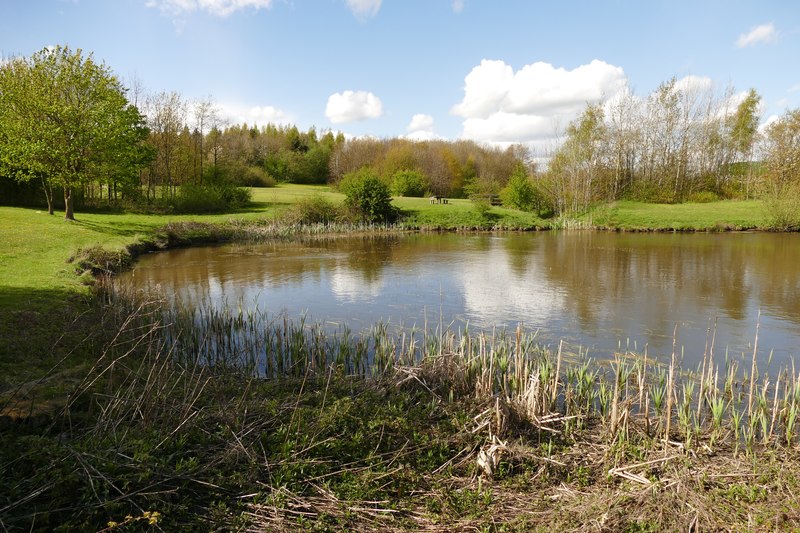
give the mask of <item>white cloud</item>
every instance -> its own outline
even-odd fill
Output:
[[[766,120],[759,125],[758,130],[760,134],[765,134],[768,128],[774,123],[778,122],[781,118],[778,114],[774,114],[769,116]]]
[[[775,42],[778,36],[777,31],[773,23],[770,23],[757,26],[751,29],[748,33],[744,33],[740,35],[737,41],[737,47],[742,48],[762,43],[768,43]]]
[[[451,109],[451,113],[465,117],[486,118],[499,109],[501,103],[508,93],[514,78],[513,69],[502,61],[496,60],[482,60],[480,65],[473,68],[471,72],[465,77],[464,98],[462,102]]]
[[[597,60],[569,71],[540,61],[523,67],[515,73],[512,67],[500,60],[484,60],[465,77],[464,100],[451,108],[451,113],[464,117],[462,137],[490,143],[525,143],[530,145],[539,144],[554,137],[559,125],[565,125],[582,111],[587,103],[604,102],[627,89],[627,79],[622,68]]]
[[[415,114],[412,118],[406,130],[410,133],[418,131],[433,131],[433,118],[431,115],[423,114]]]
[[[269,123],[276,124],[290,124],[294,122],[293,116],[279,109],[272,106],[245,106],[237,104],[219,104],[219,117],[225,122],[229,124],[243,124],[265,126]]]
[[[691,93],[695,92],[700,93],[706,91],[710,91],[713,87],[713,82],[711,78],[704,76],[699,76],[689,75],[677,80],[676,81],[674,87],[673,86],[674,91],[681,91],[685,93]]]
[[[341,93],[335,93],[330,96],[327,103],[325,113],[327,118],[334,124],[352,122],[363,120],[370,118],[377,118],[381,116],[383,111],[381,101],[377,96],[370,92],[364,91],[345,91]]]
[[[382,0],[346,0],[347,6],[359,20],[364,20],[376,16],[381,6]]]
[[[425,114],[415,114],[412,118],[407,128],[407,133],[404,138],[417,141],[426,141],[440,139],[442,138],[434,132],[434,120],[432,116]]]
[[[205,11],[215,16],[226,17],[236,11],[248,8],[261,9],[267,9],[271,7],[273,0],[148,0],[145,6],[158,8],[163,12],[176,16],[197,11]]]
[[[795,84],[789,88],[787,92],[792,93],[800,91],[800,84]]]
[[[464,0],[453,0],[452,4],[452,8],[455,13],[460,13],[463,11],[464,7]]]

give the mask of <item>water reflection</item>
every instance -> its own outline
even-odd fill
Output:
[[[188,301],[243,302],[277,313],[285,310],[292,317],[307,312],[316,320],[350,324],[356,330],[381,319],[396,324],[434,327],[440,319],[459,328],[468,322],[472,328],[515,327],[520,321],[532,329],[542,328],[544,338],[555,342],[560,338],[589,347],[600,357],[622,343],[648,344],[652,353],[670,353],[676,324],[679,344],[686,345],[688,363],[701,358],[709,328],[717,321],[717,346],[738,355],[750,351],[760,308],[762,312],[760,346],[774,349],[782,362],[795,353],[800,335],[800,235],[768,234],[623,234],[588,232],[555,232],[505,235],[427,235],[311,240],[177,250],[148,256],[119,281],[152,291],[155,287]]]

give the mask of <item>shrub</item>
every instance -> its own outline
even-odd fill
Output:
[[[800,184],[789,184],[771,191],[766,194],[764,198],[764,203],[766,210],[766,216],[767,222],[770,228],[778,231],[796,231],[800,230]]]
[[[394,194],[398,196],[411,197],[423,197],[428,189],[427,182],[424,176],[420,172],[412,170],[402,170],[396,172],[392,178],[392,186]]]
[[[283,217],[286,222],[294,224],[309,224],[328,223],[333,222],[341,218],[341,212],[339,208],[329,200],[316,194],[315,196],[298,201],[284,211]]]
[[[345,205],[354,217],[362,221],[371,223],[378,222],[393,222],[397,217],[398,213],[396,209],[391,203],[391,196],[389,188],[371,169],[365,167],[358,171],[346,174],[339,184],[339,188],[346,196]]]
[[[204,172],[204,182],[218,183],[224,181],[242,187],[274,187],[277,181],[268,173],[266,169],[256,166],[250,165],[240,161],[233,161],[218,165],[216,169],[210,168]]]
[[[200,185],[189,184],[181,186],[180,190],[173,203],[174,211],[181,213],[195,213],[218,212],[239,208],[249,203],[251,196],[251,191],[226,182],[220,182]]]
[[[537,192],[532,183],[523,165],[517,165],[506,186],[501,190],[500,195],[504,205],[516,208],[525,211],[531,211],[535,206]]]

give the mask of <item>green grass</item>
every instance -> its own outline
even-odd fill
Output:
[[[494,227],[499,227],[505,229],[532,229],[539,227],[547,226],[547,222],[542,220],[533,214],[496,206],[491,208],[485,215],[480,213],[472,202],[466,199],[449,199],[447,204],[431,204],[428,198],[403,198],[394,198],[393,203],[405,213],[406,217],[405,221],[409,226],[436,229],[490,229]]]
[[[597,208],[588,214],[579,219],[591,225],[616,229],[633,230],[717,231],[730,229],[735,230],[758,229],[763,228],[765,223],[763,202],[754,200],[746,201],[722,201],[707,203],[661,204],[651,204],[640,202],[622,201]]]

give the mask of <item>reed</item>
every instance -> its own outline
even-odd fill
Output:
[[[465,397],[494,402],[536,427],[573,433],[599,422],[605,428],[608,441],[625,442],[634,426],[651,438],[661,438],[668,449],[677,440],[683,448],[691,448],[699,442],[712,446],[728,442],[752,452],[755,446],[790,446],[794,442],[800,405],[800,376],[793,368],[782,371],[774,384],[767,373],[758,378],[756,349],[751,359],[750,376],[740,376],[736,362],[727,355],[723,372],[714,360],[714,337],[711,332],[698,373],[683,371],[678,364],[679,348],[674,340],[669,366],[648,355],[647,345],[641,354],[625,349],[607,365],[589,358],[580,346],[573,353],[562,340],[554,350],[540,343],[537,331],[527,331],[520,325],[512,331],[473,332],[469,327],[456,331],[439,323],[435,329],[401,328],[379,322],[360,332],[311,322],[304,316],[292,321],[285,315],[273,316],[241,301],[226,307],[160,301],[157,326],[144,327],[145,315],[152,324],[155,312],[142,313],[141,325],[125,327],[142,335],[133,345],[147,344],[147,353],[159,353],[153,360],[189,373],[226,372],[248,379],[271,380],[328,378],[333,374],[380,382],[416,383],[445,401],[453,402]],[[113,364],[100,361],[95,381],[110,371]],[[110,421],[125,402],[107,408]],[[191,406],[193,392],[187,390],[183,400]],[[154,381],[144,387],[155,392],[159,385]]]

